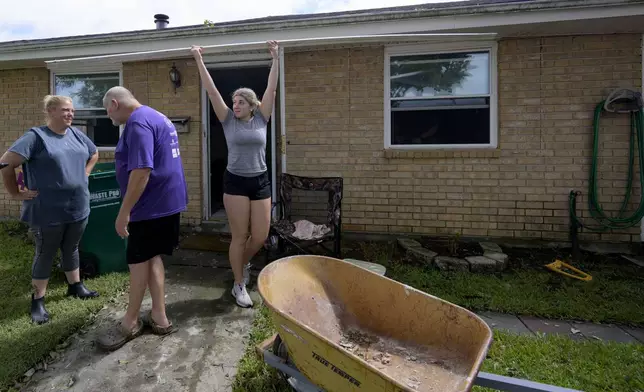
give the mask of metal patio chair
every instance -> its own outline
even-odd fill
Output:
[[[312,253],[311,248],[318,246],[325,250],[327,254],[333,257],[341,258],[341,239],[342,235],[341,224],[341,204],[343,193],[343,177],[303,177],[284,173],[280,175],[279,193],[280,197],[278,202],[274,203],[273,208],[279,207],[279,213],[278,218],[272,220],[269,236],[265,247],[266,263],[286,255],[288,246],[292,246],[302,253]],[[304,240],[294,237],[295,226],[292,215],[292,201],[294,189],[309,191],[324,191],[328,193],[327,214],[325,225],[330,231],[324,235],[318,238]],[[332,243],[332,248],[326,247],[327,243]]]

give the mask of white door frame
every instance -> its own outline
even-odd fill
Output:
[[[207,92],[202,82],[201,87],[201,119],[202,135],[201,139],[202,147],[202,174],[202,189],[203,197],[202,220],[207,222],[215,212],[211,210],[210,165],[210,138],[209,134],[210,124],[210,104]],[[240,56],[217,56],[216,61],[207,57],[203,59],[208,70],[232,68],[236,67],[240,68],[247,67],[271,66],[271,61],[267,54],[249,54]],[[271,178],[272,176],[271,187],[272,197],[276,198],[276,134],[275,105],[273,105],[273,109],[271,117]]]

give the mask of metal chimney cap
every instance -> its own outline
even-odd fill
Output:
[[[154,15],[156,27],[158,29],[164,29],[169,23],[169,16],[164,14],[156,14]]]

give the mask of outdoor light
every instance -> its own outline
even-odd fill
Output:
[[[181,77],[180,73],[174,64],[170,70],[169,74],[170,80],[173,84],[175,89],[181,86]]]

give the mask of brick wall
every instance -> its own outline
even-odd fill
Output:
[[[201,124],[200,88],[196,65],[192,62],[180,61],[175,63],[182,75],[182,86],[175,92],[168,78],[168,73],[173,62],[127,63],[123,68],[124,85],[131,90],[142,103],[149,105],[171,117],[190,116],[190,133],[179,135],[189,192],[189,205],[183,219],[184,223],[196,224],[201,221],[201,202],[202,198],[201,181],[201,141],[200,134]],[[0,139],[3,152],[31,126],[43,123],[42,100],[49,92],[49,72],[46,68],[0,71]],[[3,187],[0,191],[0,216],[19,217],[20,203],[8,199]],[[99,151],[100,162],[109,162],[114,160],[113,152]]]
[[[123,65],[123,78],[124,86],[129,89],[141,103],[152,107],[170,117],[190,117],[190,132],[179,134],[179,140],[186,179],[188,184],[188,190],[189,202],[188,209],[182,216],[182,223],[196,224],[201,222],[202,199],[201,140],[201,120],[200,85],[197,67],[194,61],[166,61],[127,63]],[[181,74],[182,86],[175,91],[169,79],[169,71],[174,63]]]
[[[49,94],[49,71],[45,68],[32,68],[34,69],[0,70],[0,149],[2,154],[23,134],[31,127],[44,123],[43,102],[45,95]],[[21,203],[10,199],[3,186],[0,186],[0,216],[9,216],[18,217],[20,213],[20,207]]]
[[[589,217],[586,207],[592,134],[592,113],[595,105],[617,87],[641,87],[641,40],[639,34],[502,40],[499,45],[499,149],[491,151],[384,152],[383,47],[341,48],[290,53],[286,55],[287,171],[294,174],[314,176],[341,175],[345,178],[344,221],[346,230],[440,235],[458,232],[470,236],[480,236],[561,239],[568,239],[568,194],[571,189],[583,191],[579,206],[581,217]],[[628,151],[628,118],[602,117],[599,200],[608,212],[618,209],[624,189]],[[585,239],[627,240],[639,238],[639,226],[625,233],[583,234]],[[638,185],[633,199],[639,199]]]

